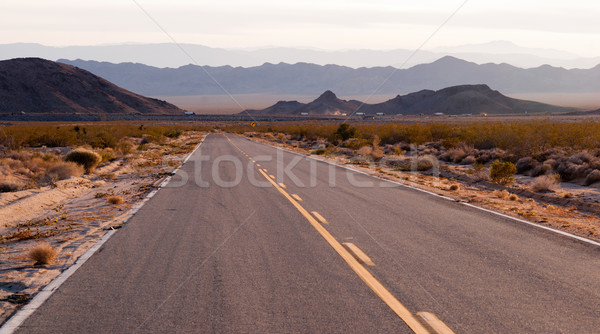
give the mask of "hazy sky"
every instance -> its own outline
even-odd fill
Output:
[[[275,0],[254,0],[250,1],[136,0],[139,4],[179,42],[200,44],[214,47],[245,48],[268,46],[297,46],[327,49],[381,49],[416,48],[434,32],[465,0],[367,0],[309,0],[297,1]],[[545,1],[533,0],[469,0],[424,48],[488,42],[495,40],[508,40],[522,46],[566,50],[585,56],[600,56],[600,0]],[[0,44],[22,42],[31,42],[57,46],[111,44],[128,42],[151,43],[170,42],[169,38],[154,24],[132,0],[77,1],[57,0],[52,1],[2,0],[0,7]]]

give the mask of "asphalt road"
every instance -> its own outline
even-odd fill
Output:
[[[211,134],[167,186],[159,191],[131,220],[110,239],[17,330],[23,333],[411,333],[412,314],[421,311],[431,312],[456,333],[598,333],[600,329],[600,248],[435,196],[287,152],[234,135]],[[369,257],[374,265],[348,258],[349,253],[342,243],[352,243]]]

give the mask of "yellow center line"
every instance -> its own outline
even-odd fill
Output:
[[[287,188],[285,184],[281,183],[278,183],[278,184],[281,188],[286,189]]]
[[[329,222],[321,215],[316,211],[311,211],[312,215],[319,221],[323,224],[329,224]]]
[[[270,179],[266,173],[260,171],[263,175],[283,196],[287,198],[289,202],[293,204],[296,209],[300,212],[338,254],[342,257],[351,268],[363,281],[374,292],[417,334],[428,334],[429,332],[409,310],[399,301],[362,265],[318,222],[309,213],[309,212],[296,201],[282,188],[277,185],[277,183]]]
[[[353,243],[351,243],[347,242],[342,244],[361,262],[369,266],[373,266],[375,265],[369,256],[365,253]]]
[[[291,194],[292,198],[294,198],[296,201],[301,202],[302,200],[302,199],[299,195],[295,194]]]

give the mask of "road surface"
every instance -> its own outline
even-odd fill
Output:
[[[20,333],[410,333],[423,330],[414,322],[416,312],[431,312],[456,333],[597,333],[600,329],[600,248],[439,197],[277,149],[230,134],[211,134],[178,173],[73,275],[16,331]]]

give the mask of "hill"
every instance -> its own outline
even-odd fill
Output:
[[[144,97],[121,88],[104,79],[84,70],[72,66],[38,58],[20,58],[0,62],[0,113],[17,113],[15,112],[66,114],[78,113],[91,114],[115,113],[124,114],[180,114],[184,111],[165,101]]]
[[[376,104],[364,104],[356,100],[348,101],[339,99],[333,92],[327,91],[314,101],[306,104],[295,102],[279,101],[273,106],[260,110],[247,110],[243,112],[260,115],[274,114],[299,115],[306,113],[310,115],[350,115],[357,112],[367,115],[373,115],[379,113],[388,115],[407,114],[426,114],[430,115],[440,113],[448,115],[469,114],[517,114],[549,112],[554,113],[563,112],[561,113],[572,112],[573,108],[565,108],[534,102],[515,99],[507,97],[485,85],[461,85],[447,88],[436,91],[430,90],[424,90],[402,96],[398,95],[394,98],[385,102]]]
[[[515,93],[600,92],[600,65],[590,69],[567,69],[548,66],[526,69],[516,67],[506,64],[488,64],[480,65],[451,57],[444,57],[431,63],[419,65],[406,69],[399,69],[392,67],[353,68],[335,65],[318,65],[306,63],[287,64],[283,63],[276,64],[266,63],[260,66],[246,68],[226,66],[217,67],[188,65],[177,68],[158,68],[136,63],[125,63],[115,64],[103,62],[76,60],[59,60],[62,62],[82,68],[107,79],[120,86],[138,93],[151,96],[171,96],[225,94],[224,89],[231,94],[283,94],[316,95],[329,89],[346,96],[359,95],[401,93],[415,92],[426,89],[437,90],[452,86],[471,84],[485,84],[508,94]]]

